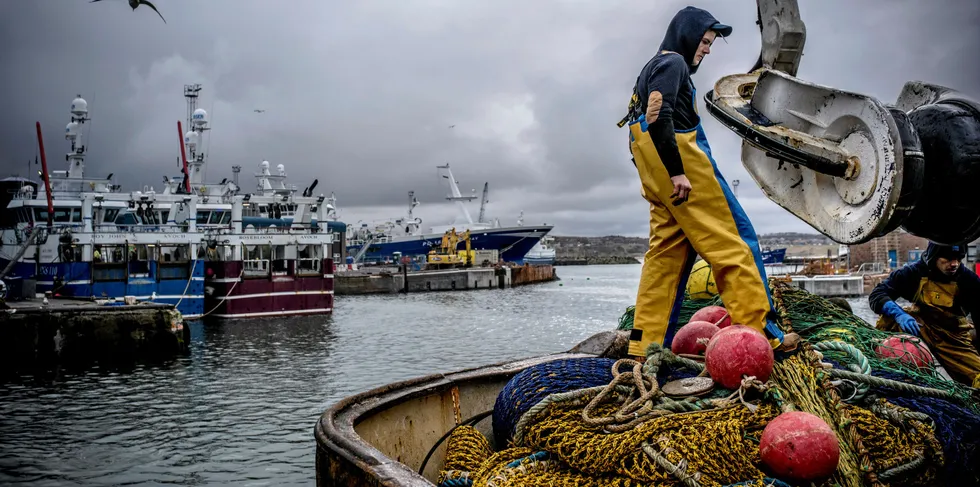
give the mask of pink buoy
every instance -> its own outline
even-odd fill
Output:
[[[676,354],[685,354],[700,355],[704,353],[707,347],[707,343],[714,335],[720,331],[719,327],[710,322],[704,321],[691,321],[678,330],[673,339],[671,345],[671,351]]]
[[[696,311],[692,316],[690,321],[705,321],[716,324],[721,330],[731,325],[731,318],[727,310],[721,306],[707,306]]]
[[[828,478],[835,472],[838,465],[840,454],[838,439],[832,429],[820,417],[806,412],[793,411],[781,414],[768,424],[764,430],[760,440],[760,455],[763,463],[776,477],[787,480],[812,482]]]
[[[917,367],[929,367],[934,361],[933,357],[926,346],[922,343],[920,339],[911,335],[904,334],[891,336],[884,340],[874,349],[880,358],[897,358],[902,362],[915,365]]]
[[[774,364],[774,355],[771,345],[762,333],[746,326],[736,324],[723,329],[714,335],[709,342],[705,354],[705,365],[710,376],[717,383],[728,389],[736,389],[740,387],[743,376],[753,376],[761,382],[766,382],[771,374]]]

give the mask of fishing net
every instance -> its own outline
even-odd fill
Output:
[[[783,411],[804,411],[820,417],[837,435],[841,454],[835,473],[819,486],[949,485],[980,486],[977,467],[980,438],[980,411],[972,389],[944,378],[934,364],[918,365],[904,356],[884,357],[878,354],[881,342],[895,334],[876,330],[845,308],[776,280],[770,280],[773,299],[783,330],[800,332],[802,344],[794,354],[779,354],[768,382],[745,378],[737,391],[715,386],[711,392],[694,397],[669,397],[661,389],[667,381],[706,375],[703,363],[651,344],[645,363],[598,358],[551,361],[531,367],[512,378],[496,400],[494,416],[495,453],[486,438],[471,426],[460,427],[450,436],[445,467],[440,476],[441,487],[471,486],[642,486],[655,485],[714,486],[789,486],[787,479],[776,479],[760,460],[759,443],[764,427]],[[693,313],[707,305],[723,305],[719,297],[695,300],[687,296],[682,306],[680,322],[685,324]],[[620,318],[618,329],[631,330],[634,309],[631,305]]]
[[[512,436],[518,420],[526,411],[546,397],[553,394],[608,384],[613,378],[611,370],[616,360],[604,358],[589,358],[581,360],[549,362],[530,367],[517,374],[504,388],[498,396],[493,411],[493,426],[495,445],[506,445]],[[558,381],[553,379],[560,376],[564,380]]]

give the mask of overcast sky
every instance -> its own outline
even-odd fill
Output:
[[[690,1],[610,0],[413,0],[409,1],[243,0],[154,0],[167,24],[146,6],[132,11],[125,0],[1,0],[0,5],[0,85],[5,112],[0,119],[0,172],[23,174],[36,153],[34,121],[41,121],[53,170],[62,168],[67,144],[62,135],[71,101],[77,92],[88,100],[91,113],[88,174],[101,176],[113,172],[124,186],[159,185],[164,174],[178,174],[176,121],[185,119],[184,84],[202,83],[200,105],[211,113],[208,180],[230,176],[232,164],[243,166],[243,187],[253,188],[253,174],[262,160],[285,164],[290,180],[301,187],[319,177],[317,192],[336,192],[343,219],[350,223],[404,214],[409,189],[423,202],[415,211],[428,224],[448,223],[456,215],[434,166],[450,162],[464,193],[490,183],[489,215],[510,226],[523,209],[526,223],[554,223],[556,235],[647,235],[648,206],[639,194],[639,180],[628,155],[627,129],[615,126],[624,113],[637,72],[656,51],[671,16]],[[980,2],[973,0],[799,0],[808,35],[800,78],[893,102],[906,81],[917,79],[948,85],[980,98]],[[740,139],[707,114],[701,98],[719,77],[751,68],[758,56],[760,41],[754,0],[705,1],[694,3],[735,27],[731,39],[717,42],[694,78],[705,129],[720,168],[728,180],[740,179],[739,198],[759,232],[814,230],[765,198],[739,163]],[[475,219],[479,201],[470,206]]]

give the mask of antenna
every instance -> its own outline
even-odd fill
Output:
[[[186,121],[188,127],[193,127],[192,122],[193,111],[197,109],[197,101],[199,94],[202,88],[200,83],[196,83],[194,84],[184,84],[184,95],[187,102],[187,108]]]

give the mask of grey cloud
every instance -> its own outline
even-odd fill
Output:
[[[18,172],[35,153],[33,121],[42,121],[49,155],[64,153],[63,130],[71,97],[80,92],[89,100],[92,112],[89,170],[94,174],[116,173],[127,186],[160,184],[162,174],[177,174],[176,121],[185,119],[182,85],[197,82],[205,85],[199,106],[209,111],[214,125],[208,143],[210,179],[229,176],[232,164],[242,165],[246,186],[261,160],[285,164],[292,182],[302,187],[319,177],[318,191],[336,192],[346,221],[404,214],[409,189],[424,203],[415,211],[429,223],[453,218],[454,208],[443,201],[446,191],[434,167],[449,161],[465,193],[491,183],[490,214],[512,224],[522,209],[527,223],[552,222],[558,234],[646,234],[647,212],[628,153],[625,130],[617,128],[638,70],[655,51],[672,14],[689,2],[612,1],[600,2],[458,2],[435,0],[408,2],[288,2],[228,0],[156,2],[168,24],[146,9],[130,10],[124,1],[85,2],[11,0],[0,3],[0,58],[5,62],[0,87],[9,97],[0,127],[3,171]],[[905,80],[920,79],[947,84],[980,98],[980,74],[975,61],[980,9],[974,1],[908,2],[800,1],[809,39],[800,77],[893,101]],[[735,29],[733,37],[717,44],[694,80],[702,96],[720,76],[750,69],[760,49],[753,1],[698,3]],[[698,100],[715,157],[728,180],[740,179],[739,197],[759,232],[810,229],[764,197],[738,161],[740,140],[708,115]]]

